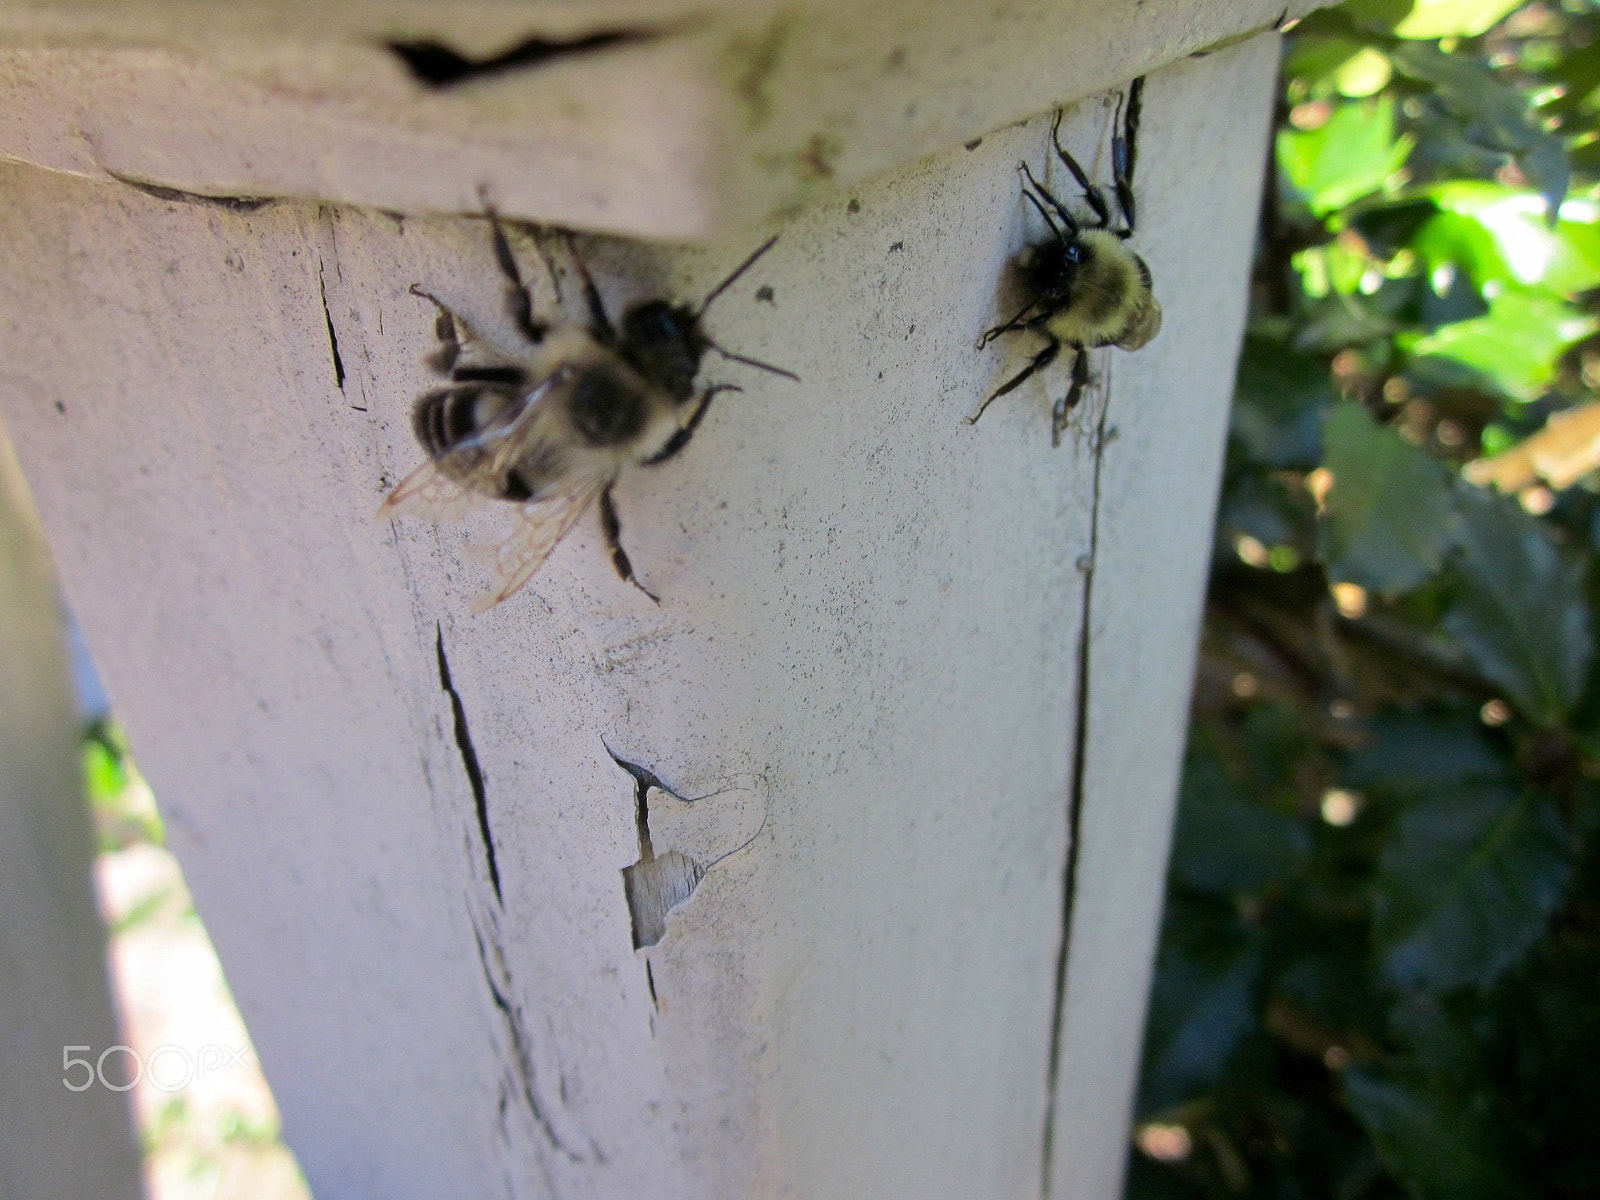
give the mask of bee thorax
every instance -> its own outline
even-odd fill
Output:
[[[1051,333],[1065,342],[1090,347],[1111,344],[1124,344],[1124,340],[1144,332],[1145,314],[1155,307],[1139,260],[1111,234],[1092,229],[1081,234],[1089,253],[1076,273],[1067,302],[1051,315],[1047,323]]]
[[[619,373],[602,366],[596,366],[584,371],[575,381],[567,398],[568,413],[573,427],[583,439],[593,446],[615,446],[636,438],[645,428],[649,415],[649,401],[647,395]]]

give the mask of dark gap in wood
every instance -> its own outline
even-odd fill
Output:
[[[495,1005],[501,1015],[511,1043],[515,1081],[532,1117],[552,1146],[574,1162],[588,1161],[563,1142],[543,1109],[537,1095],[533,1062],[528,1039],[520,1009],[512,1005],[504,990],[497,981],[489,959],[489,949],[484,937],[474,921],[474,933],[485,979]],[[501,970],[508,974],[502,950],[496,945],[496,956],[500,961]],[[502,1091],[500,1110],[502,1125],[505,1117],[505,1095]]]
[[[206,195],[157,184],[122,174],[109,168],[102,168],[112,178],[138,191],[156,198],[172,202],[199,204],[219,208],[238,213],[251,213],[277,202],[274,197]]]
[[[534,35],[499,53],[476,59],[463,54],[438,39],[390,40],[384,45],[403,62],[415,80],[429,88],[443,89],[459,85],[470,80],[517,70],[538,68],[558,59],[594,53],[620,45],[653,40],[665,34],[663,29],[617,29],[600,30],[568,38]]]
[[[496,851],[489,820],[485,780],[471,736],[463,702],[453,686],[442,636],[442,626],[436,624],[436,649],[441,687],[450,699],[453,712],[455,742],[462,759],[474,799],[478,823],[484,847],[488,870],[496,897],[503,907],[502,885],[496,857]]]
[[[1054,1147],[1056,1094],[1059,1079],[1064,1010],[1072,922],[1075,905],[1080,853],[1089,703],[1092,594],[1098,535],[1101,477],[1106,436],[1105,420],[1109,411],[1109,381],[1107,377],[1093,447],[1094,464],[1089,549],[1079,563],[1084,577],[1082,616],[1080,630],[1074,722],[1074,741],[1068,815],[1068,844],[1063,867],[1063,913],[1056,960],[1041,1162],[1040,1200],[1050,1199]]]
[[[322,272],[323,265],[319,257],[318,266],[319,290],[331,352],[336,386],[343,392],[346,375],[340,351],[336,332],[328,305],[325,282]]]

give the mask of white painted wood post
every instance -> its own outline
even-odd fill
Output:
[[[80,724],[70,682],[64,622],[46,548],[10,446],[0,430],[0,1196],[7,1200],[52,1196],[125,1198],[141,1195],[139,1166],[127,1096],[102,1086],[95,1072],[101,1055],[120,1042],[107,979],[105,934],[95,907],[91,871],[94,847],[81,771]],[[132,1074],[127,1058],[113,1052],[104,1065],[114,1086]]]
[[[1241,323],[1277,45],[1270,33],[1195,59],[1183,55],[1274,24],[1281,3],[1152,1],[1136,26],[1112,0],[923,4],[591,8],[375,3],[197,11],[149,0],[138,26],[112,5],[11,10],[0,180],[1,400],[67,584],[282,1106],[286,1133],[319,1197],[1108,1197],[1119,1187],[1224,425]],[[484,222],[426,213],[473,210],[482,183],[511,216],[704,243],[692,249],[595,238],[584,245],[614,308],[645,295],[698,296],[769,233],[779,245],[710,312],[720,343],[798,371],[801,385],[709,359],[706,377],[734,382],[683,456],[618,487],[627,548],[660,607],[617,581],[587,520],[519,596],[480,618],[466,608],[485,581],[457,529],[370,520],[383,492],[420,460],[407,424],[434,318],[416,283],[488,326],[504,319]],[[1153,268],[1166,328],[1144,351],[1096,353],[1097,380],[1060,449],[1050,446],[1051,377],[962,422],[1026,351],[972,349],[1001,313],[1006,265],[1034,228],[1017,191],[1016,162],[1044,163],[1053,106],[1074,100],[1062,137],[1104,180],[1114,86],[1146,71],[1137,246]],[[435,39],[482,63],[528,42],[530,21],[546,43],[603,31],[611,46],[429,90],[408,77],[384,41]]]

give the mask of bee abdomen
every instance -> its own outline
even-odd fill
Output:
[[[1152,296],[1147,296],[1144,303],[1130,317],[1127,323],[1114,340],[1114,344],[1126,350],[1137,350],[1147,344],[1159,333],[1162,323],[1162,309]]]
[[[1093,327],[1102,329],[1124,309],[1128,301],[1130,281],[1123,272],[1106,269],[1095,273],[1084,280],[1075,299],[1075,306],[1085,321]]]
[[[450,401],[451,389],[441,389],[436,392],[425,392],[411,409],[411,429],[422,444],[422,449],[436,458],[450,447],[450,443],[459,438],[450,438]]]
[[[432,457],[437,457],[484,431],[500,419],[512,402],[512,398],[494,389],[466,384],[429,391],[418,399],[413,409],[412,422],[415,435]]]
[[[525,385],[528,379],[527,374],[522,368],[515,366],[501,365],[490,366],[456,367],[451,374],[452,381],[459,383],[472,381],[494,383],[517,387]]]

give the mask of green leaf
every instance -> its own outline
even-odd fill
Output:
[[[1499,394],[1518,400],[1535,400],[1554,379],[1559,359],[1569,347],[1596,331],[1596,319],[1550,295],[1508,288],[1490,300],[1487,315],[1441,327],[1430,335],[1401,335],[1397,340],[1419,361],[1419,370],[1428,371],[1428,359],[1443,359],[1477,377]]]
[[[1513,156],[1526,177],[1532,181],[1547,201],[1547,213],[1552,221],[1565,196],[1570,178],[1564,146],[1557,137],[1544,131],[1536,121],[1527,95],[1504,84],[1485,61],[1474,56],[1450,54],[1429,43],[1400,43],[1391,48],[1391,58],[1398,70],[1433,87],[1435,93],[1467,126],[1461,131],[1480,147]]]
[[[1400,988],[1440,991],[1471,985],[1486,989],[1538,939],[1565,890],[1570,873],[1568,838],[1553,801],[1546,797],[1519,797],[1513,789],[1499,785],[1469,785],[1437,791],[1406,806],[1381,857],[1376,879],[1374,932],[1385,977]]]
[[[1331,351],[1351,346],[1362,346],[1377,342],[1386,342],[1400,327],[1397,321],[1364,296],[1357,297],[1334,292],[1310,307],[1294,338],[1295,349],[1307,352]]]
[[[1285,78],[1303,80],[1310,92],[1325,92],[1334,75],[1343,64],[1360,54],[1364,47],[1361,42],[1350,38],[1313,36],[1299,36],[1286,45],[1283,72]]]
[[[1420,229],[1412,247],[1431,266],[1450,260],[1467,269],[1480,286],[1491,281],[1539,288],[1569,298],[1600,284],[1600,206],[1585,198],[1564,201],[1554,229],[1547,223],[1545,200],[1536,193],[1484,181],[1458,180],[1434,186],[1425,192],[1442,213]]]
[[[1324,427],[1325,463],[1333,478],[1321,524],[1322,553],[1330,578],[1390,594],[1408,591],[1438,571],[1457,524],[1444,470],[1430,456],[1374,422],[1361,407],[1345,403],[1330,410]]]
[[[1436,39],[1448,37],[1474,37],[1488,30],[1513,10],[1521,6],[1526,0],[1415,0],[1411,12],[1395,26],[1394,32],[1401,37],[1412,39]]]
[[[1494,1151],[1500,1135],[1489,1111],[1474,1099],[1427,1087],[1422,1081],[1386,1077],[1360,1066],[1345,1071],[1343,1080],[1347,1104],[1378,1147],[1386,1163],[1411,1195],[1421,1200],[1504,1200],[1525,1194]]]
[[[1391,708],[1368,723],[1371,740],[1345,757],[1339,777],[1344,786],[1390,794],[1411,794],[1431,786],[1488,780],[1507,780],[1512,777],[1513,766],[1479,721],[1476,709],[1411,711]]]
[[[1335,1037],[1382,1038],[1387,991],[1371,970],[1371,956],[1364,924],[1357,935],[1351,928],[1308,921],[1305,928],[1290,933],[1277,931],[1271,947],[1277,955],[1292,955],[1273,983],[1276,995],[1307,1015]]]
[[[1491,1078],[1486,1066],[1479,1030],[1474,1029],[1470,1017],[1476,1007],[1473,997],[1462,997],[1463,1001],[1452,1006],[1439,997],[1427,993],[1413,992],[1404,995],[1389,1008],[1386,1022],[1389,1034],[1404,1056],[1406,1074],[1414,1078],[1431,1080],[1462,1092],[1484,1088]],[[1462,1020],[1462,1009],[1469,1015]]]
[[[1414,5],[1414,0],[1348,0],[1336,8],[1313,13],[1306,19],[1308,24],[1326,24],[1333,28],[1348,28],[1382,33],[1391,30],[1408,16]]]
[[[1230,544],[1240,535],[1250,536],[1272,550],[1288,550],[1299,556],[1309,556],[1315,544],[1316,516],[1313,500],[1303,488],[1289,484],[1283,478],[1246,470],[1236,473],[1225,488],[1219,504],[1218,531]]]
[[[1568,117],[1582,112],[1591,93],[1600,87],[1600,42],[1593,42],[1583,47],[1568,47],[1566,54],[1546,73],[1551,80],[1562,85],[1566,93],[1552,100],[1544,111]]]
[[[1393,262],[1401,250],[1410,248],[1411,241],[1425,222],[1439,211],[1438,206],[1424,193],[1413,193],[1391,201],[1366,203],[1342,217],[1344,227],[1357,233],[1375,258],[1383,261],[1387,270],[1392,273],[1410,268],[1410,264]]]
[[[1169,898],[1151,996],[1138,1109],[1142,1116],[1163,1111],[1207,1090],[1219,1081],[1238,1047],[1257,1024],[1256,993],[1262,969],[1262,942],[1259,932],[1241,922],[1229,911],[1176,896]]]
[[[82,747],[82,763],[88,797],[93,806],[108,807],[116,802],[130,781],[123,759],[102,741],[90,738],[84,741]]]
[[[1246,796],[1214,758],[1194,755],[1185,764],[1171,866],[1172,879],[1182,884],[1225,897],[1252,896],[1292,876],[1301,866],[1310,849],[1310,839],[1302,824],[1272,811]]]
[[[1587,561],[1563,554],[1542,524],[1510,500],[1464,486],[1458,494],[1458,507],[1463,520],[1456,563],[1462,585],[1442,623],[1481,674],[1505,690],[1506,697],[1527,718],[1543,726],[1556,723],[1579,701],[1593,654],[1592,618],[1586,589]]]
[[[1423,225],[1410,246],[1425,264],[1434,291],[1441,295],[1447,290],[1454,271],[1459,270],[1467,275],[1477,290],[1491,283],[1504,284],[1515,281],[1512,271],[1493,234],[1477,220],[1451,212],[1440,212]]]
[[[1281,130],[1277,139],[1278,161],[1291,184],[1304,198],[1312,212],[1322,217],[1386,186],[1404,164],[1412,146],[1411,139],[1394,135],[1394,99],[1386,96],[1377,100],[1338,105],[1327,122],[1318,129],[1306,131]]]
[[[1272,469],[1309,470],[1321,464],[1323,412],[1336,398],[1326,358],[1300,354],[1278,341],[1253,336],[1247,339],[1240,358],[1230,430],[1231,439],[1250,461]]]
[[[136,929],[152,920],[173,898],[177,890],[174,886],[157,889],[145,895],[135,902],[128,911],[110,923],[108,931],[112,937],[118,937]]]
[[[1375,48],[1368,46],[1342,64],[1335,72],[1336,86],[1341,95],[1351,98],[1363,98],[1377,94],[1387,86],[1393,76],[1393,67],[1388,58]]]
[[[1294,264],[1301,274],[1302,283],[1308,294],[1321,297],[1331,291],[1348,297],[1363,292],[1365,282],[1371,272],[1381,270],[1381,266],[1368,254],[1341,241],[1335,241],[1325,245],[1308,248],[1295,256]]]

